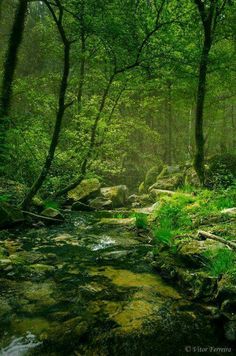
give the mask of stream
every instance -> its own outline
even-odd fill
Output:
[[[122,225],[109,225],[100,223],[101,216],[90,213],[70,213],[66,223],[61,225],[8,231],[0,240],[0,248],[9,252],[0,259],[0,356],[45,355],[43,356],[69,355],[104,356],[108,355],[131,356],[200,354],[205,347],[205,354],[223,354],[218,348],[225,346],[214,320],[210,319],[205,306],[193,303],[172,286],[165,283],[152,268],[148,256],[153,248],[148,239],[138,236],[136,230]]]

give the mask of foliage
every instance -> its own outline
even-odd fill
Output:
[[[134,214],[135,220],[135,224],[136,228],[140,229],[144,229],[144,230],[148,228],[148,218],[147,214],[141,213],[136,213]]]
[[[236,273],[236,257],[235,253],[231,250],[226,248],[220,248],[220,249],[208,251],[204,254],[206,262],[205,263],[205,268],[212,276],[216,277],[220,276],[225,273],[231,274],[232,273]]]
[[[89,148],[91,132],[102,103],[102,99],[114,69],[130,68],[116,75],[108,91],[97,127],[95,147],[90,157],[87,172],[88,177],[98,175],[105,184],[126,184],[134,189],[144,180],[147,171],[161,162],[169,163],[170,150],[172,154],[172,164],[180,164],[192,160],[194,152],[194,104],[196,93],[196,73],[199,62],[202,30],[194,2],[183,3],[175,0],[164,2],[163,10],[160,14],[161,25],[145,44],[136,66],[135,64],[143,39],[155,24],[159,1],[107,1],[80,1],[62,0],[65,11],[63,21],[67,36],[72,42],[70,78],[66,98],[67,108],[54,162],[43,188],[46,195],[62,188],[78,176]],[[62,66],[63,50],[54,21],[44,3],[32,1],[28,3],[29,8],[23,42],[20,48],[18,66],[14,80],[12,105],[8,124],[7,143],[9,150],[6,169],[3,173],[6,177],[31,186],[40,171],[50,144],[56,112],[58,108],[58,92]],[[235,90],[234,69],[234,42],[235,4],[227,7],[216,29],[216,40],[212,47],[209,65],[208,88],[205,109],[205,123],[207,152],[209,156],[226,152],[235,153],[235,125],[234,94]],[[16,4],[14,0],[4,1],[1,11],[0,33],[1,37],[0,58],[0,79],[2,79],[4,59],[12,26]],[[83,88],[80,109],[78,109],[78,89],[81,83]],[[84,78],[81,78],[81,69],[84,60]],[[156,171],[149,181],[155,183]],[[83,35],[85,39],[85,49],[82,42]]]
[[[209,168],[207,174],[207,185],[210,187],[226,187],[231,186],[236,178],[236,154],[229,154],[225,154],[217,155],[213,157],[209,160]]]
[[[174,232],[172,231],[170,222],[166,219],[161,221],[159,227],[154,227],[153,232],[154,239],[155,243],[159,243],[165,245],[171,246],[173,242]]]
[[[10,197],[7,195],[5,195],[1,194],[0,197],[0,202],[7,202],[8,201]]]
[[[153,214],[154,221],[152,225],[153,233],[155,240],[162,243],[171,245],[176,235],[182,235],[192,232],[199,227],[206,218],[210,218],[212,216],[222,216],[222,210],[226,208],[233,208],[236,204],[236,191],[234,187],[232,187],[226,190],[213,191],[209,190],[199,190],[196,194],[182,193],[179,192],[170,197],[163,197],[160,203]]]

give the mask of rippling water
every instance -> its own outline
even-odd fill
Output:
[[[197,305],[190,302],[174,288],[166,284],[152,269],[146,255],[153,247],[137,236],[136,230],[126,226],[108,226],[99,224],[99,218],[91,214],[73,213],[69,222],[62,225],[44,228],[10,232],[0,241],[0,247],[9,253],[4,257],[0,277],[0,356],[36,355],[49,356],[63,355],[114,356],[139,356],[183,355],[186,345],[218,345],[219,341],[213,324]]]

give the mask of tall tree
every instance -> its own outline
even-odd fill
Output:
[[[10,111],[12,95],[12,88],[14,77],[15,72],[17,64],[18,56],[19,49],[23,38],[24,27],[27,13],[27,0],[19,0],[17,7],[13,24],[10,36],[7,50],[5,60],[3,71],[3,76],[0,97],[0,158],[0,175],[4,168],[4,163],[6,160],[6,136],[7,130],[9,125],[8,118]]]
[[[229,0],[210,0],[206,1],[198,0],[194,0],[200,15],[201,20],[203,28],[203,43],[200,61],[199,65],[198,84],[196,104],[195,125],[195,135],[196,149],[194,163],[195,169],[197,173],[200,183],[204,186],[205,176],[205,172],[204,165],[205,155],[204,148],[205,144],[204,131],[204,106],[206,94],[207,75],[209,60],[209,56],[212,46],[214,39],[216,27],[223,12],[226,4]]]
[[[64,9],[60,1],[61,0],[55,0],[56,7],[58,8],[59,13],[58,17],[55,11],[50,2],[44,0],[51,14],[56,25],[62,41],[64,49],[63,74],[62,74],[59,93],[58,106],[54,129],[50,145],[46,159],[44,164],[38,177],[32,186],[22,203],[22,207],[25,209],[29,206],[33,198],[42,186],[48,174],[52,164],[59,139],[63,117],[67,107],[71,104],[66,104],[66,95],[70,70],[70,55],[71,43],[68,39],[63,25],[63,19]]]
[[[121,53],[120,48],[117,49],[115,45],[113,49],[111,44],[107,45],[111,53],[110,57],[110,61],[112,66],[112,70],[108,81],[101,98],[98,111],[95,117],[94,122],[92,126],[89,141],[89,145],[86,153],[81,165],[80,171],[78,177],[70,184],[56,193],[56,196],[60,196],[65,194],[69,191],[76,187],[82,181],[86,174],[89,161],[90,161],[95,147],[96,147],[96,139],[98,126],[102,116],[109,94],[112,85],[117,77],[127,72],[128,71],[138,67],[142,64],[143,60],[142,55],[153,36],[165,25],[174,22],[172,20],[165,22],[160,21],[163,14],[164,8],[166,4],[166,0],[161,0],[160,5],[155,7],[155,10],[152,27],[147,31],[141,40],[139,38],[139,43],[137,43],[137,47],[133,52],[134,58],[130,63],[130,59],[126,57],[126,61],[119,67],[119,60],[123,60]],[[131,19],[132,24],[133,19]]]

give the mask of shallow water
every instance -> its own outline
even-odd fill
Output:
[[[0,356],[43,355],[144,355],[182,355],[189,352],[188,346],[226,346],[217,331],[217,327],[201,307],[190,302],[174,288],[163,281],[152,269],[146,256],[153,247],[138,236],[134,229],[130,229],[125,226],[100,225],[98,217],[91,214],[72,213],[67,223],[54,227],[11,232],[2,239],[0,246],[8,250],[9,256],[4,257],[0,271]]]

